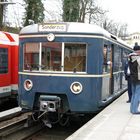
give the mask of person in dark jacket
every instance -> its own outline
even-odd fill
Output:
[[[136,45],[135,47],[134,45],[134,52],[129,55],[129,61],[130,75],[132,86],[132,95],[130,107],[130,112],[133,114],[140,114],[139,106],[140,102],[140,46]]]
[[[128,61],[128,59],[125,63],[124,72],[125,76],[125,80],[127,80],[128,94],[128,101],[125,102],[129,103],[131,102],[132,92],[131,84],[130,71]]]

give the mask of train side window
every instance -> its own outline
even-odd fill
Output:
[[[124,70],[125,64],[128,59],[128,55],[130,54],[130,51],[126,50],[123,50],[122,57],[122,70]]]
[[[115,57],[114,62],[114,70],[113,68],[114,72],[118,72],[118,71],[122,70],[122,66],[121,55],[121,49],[117,46],[115,47],[114,48],[114,59]]]
[[[105,44],[103,48],[103,73],[111,72],[110,71],[110,70],[112,63],[110,59],[111,59],[111,55],[110,57],[111,53],[111,51],[109,46]]]
[[[0,48],[0,74],[7,73],[8,73],[8,49],[6,48]]]

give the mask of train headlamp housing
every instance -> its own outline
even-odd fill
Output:
[[[83,89],[82,84],[79,82],[73,82],[70,87],[70,91],[71,89],[72,93],[77,94],[81,93]]]
[[[24,81],[24,87],[26,91],[30,91],[31,90],[33,86],[33,82],[30,80],[28,79]]]
[[[54,40],[55,39],[55,35],[53,33],[49,33],[47,36],[48,41],[50,41],[50,42]]]

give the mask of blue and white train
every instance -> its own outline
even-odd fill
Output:
[[[19,85],[19,104],[23,109],[28,110],[33,112],[34,119],[42,119],[48,122],[48,120],[53,123],[61,120],[64,116],[68,116],[76,114],[83,114],[92,113],[100,111],[104,107],[120,95],[127,89],[127,84],[124,77],[124,63],[127,59],[126,56],[132,51],[131,47],[124,42],[103,29],[95,25],[88,24],[82,23],[75,23],[66,22],[62,23],[53,23],[35,24],[27,26],[22,29],[19,36],[20,40]],[[54,120],[54,116],[56,117]]]

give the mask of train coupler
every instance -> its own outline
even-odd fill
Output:
[[[40,103],[40,111],[47,112],[56,112],[58,108],[59,109],[60,108],[60,104],[61,100],[60,97],[56,96],[41,95],[39,99]]]

